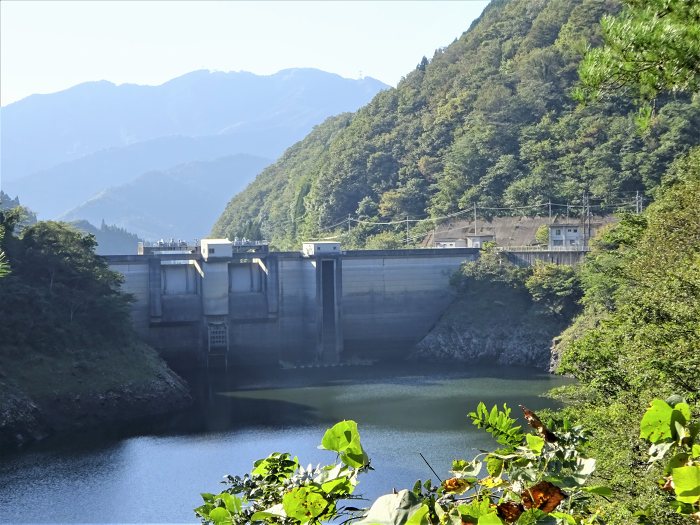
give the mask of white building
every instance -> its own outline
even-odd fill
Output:
[[[433,247],[436,248],[463,248],[467,246],[465,239],[443,239],[438,241],[435,241]]]
[[[583,249],[585,246],[585,240],[583,227],[577,223],[562,223],[549,225],[549,241],[548,245],[549,249],[565,248],[574,249]]]
[[[227,239],[201,239],[201,251],[203,259],[206,261],[211,258],[226,257],[232,257],[232,250],[233,242]]]
[[[302,248],[302,252],[305,257],[309,257],[321,255],[330,255],[328,254],[338,255],[341,251],[339,242],[331,241],[314,241],[312,242],[304,242]]]
[[[478,235],[474,234],[472,235],[467,235],[467,247],[472,248],[479,248],[479,249],[483,248],[484,243],[494,241],[494,235],[488,234],[482,234]]]

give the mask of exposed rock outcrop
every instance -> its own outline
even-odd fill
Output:
[[[448,361],[467,361],[495,363],[513,366],[530,366],[549,371],[550,367],[552,340],[566,325],[566,321],[537,312],[535,308],[521,308],[485,298],[476,301],[462,297],[455,300],[435,326],[418,344],[417,348],[411,357],[417,359],[427,358]]]

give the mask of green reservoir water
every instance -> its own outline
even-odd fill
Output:
[[[16,454],[0,456],[0,521],[12,523],[40,522],[79,523],[196,523],[192,509],[200,503],[199,492],[218,492],[223,475],[248,473],[254,461],[274,451],[289,451],[298,456],[302,464],[332,462],[333,454],[316,449],[326,428],[343,418],[357,420],[362,440],[376,470],[361,477],[360,492],[369,498],[412,485],[416,479],[435,478],[418,454],[422,453],[440,475],[446,474],[453,457],[469,458],[480,449],[494,446],[490,437],[472,426],[465,416],[478,402],[520,404],[536,409],[555,405],[541,395],[568,380],[528,369],[459,365],[437,366],[414,363],[400,364],[313,369],[241,371],[215,375],[195,374],[188,377],[196,400],[191,410],[164,418],[136,423],[127,428],[108,429],[46,441]]]

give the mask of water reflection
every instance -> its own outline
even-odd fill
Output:
[[[198,492],[216,491],[223,474],[248,472],[253,461],[273,451],[291,451],[305,463],[331,462],[333,454],[316,449],[325,427],[343,418],[357,419],[363,440],[376,469],[361,481],[361,492],[370,498],[432,476],[418,454],[422,452],[438,472],[446,472],[453,457],[470,457],[477,449],[492,446],[489,436],[475,431],[464,416],[480,399],[488,403],[523,403],[534,409],[551,404],[539,394],[565,381],[532,371],[496,368],[462,368],[402,364],[352,368],[235,371],[207,376],[197,372],[189,376],[196,402],[192,409],[170,417],[137,422],[127,428],[104,428],[95,432],[42,443],[19,454],[0,458],[0,522],[194,522],[192,508],[199,504]]]

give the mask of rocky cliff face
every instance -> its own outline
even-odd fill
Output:
[[[517,299],[508,303],[483,297],[458,297],[431,331],[419,343],[411,358],[420,359],[425,358],[448,361],[496,363],[511,366],[529,366],[549,371],[550,365],[552,340],[565,328],[567,322],[539,312],[535,307]]]

